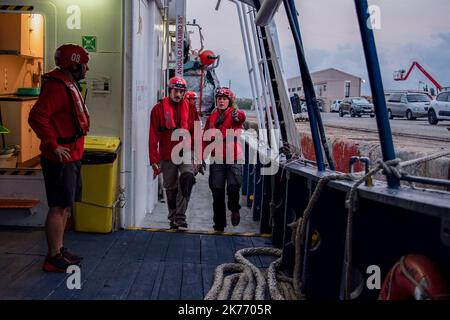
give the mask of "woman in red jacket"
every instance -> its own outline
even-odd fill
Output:
[[[245,121],[246,117],[245,113],[237,109],[234,103],[234,94],[230,89],[222,87],[217,89],[215,97],[216,103],[216,108],[207,119],[205,126],[205,140],[214,141],[215,147],[211,153],[212,158],[210,166],[209,185],[213,196],[214,224],[214,230],[219,231],[223,231],[226,226],[225,199],[225,187],[228,195],[228,208],[231,212],[231,222],[233,226],[237,226],[240,221],[240,215],[239,211],[241,207],[239,202],[243,168],[241,163],[242,157],[242,149],[239,139],[239,135]],[[209,152],[205,148],[205,159]],[[217,143],[225,141],[222,145]]]

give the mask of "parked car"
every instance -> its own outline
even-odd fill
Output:
[[[363,115],[370,115],[370,117],[375,117],[374,110],[374,105],[370,103],[367,99],[359,97],[350,97],[352,98],[347,98],[343,100],[339,106],[339,116],[342,117],[346,114],[350,114],[351,118],[356,116],[360,117]]]
[[[307,106],[306,102],[303,101],[301,105],[301,108],[302,112],[307,112]],[[323,112],[323,101],[319,99],[317,101],[319,108],[320,112]]]
[[[428,111],[428,120],[430,124],[435,125],[440,121],[445,120],[450,120],[450,91],[440,93],[432,103]]]
[[[414,120],[421,117],[428,117],[428,110],[430,106],[430,98],[426,94],[416,93],[394,93],[388,98],[387,102],[388,114],[390,119],[393,119],[395,117],[405,117],[409,120]]]
[[[331,105],[330,110],[330,112],[339,112],[339,107],[342,101],[343,100],[334,100]]]

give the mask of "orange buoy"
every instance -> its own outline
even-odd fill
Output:
[[[423,255],[412,254],[401,258],[401,260],[395,264],[388,274],[383,284],[379,298],[381,300],[434,300],[447,299],[450,297],[448,288],[446,284],[446,280],[432,261]]]
[[[213,51],[209,50],[203,50],[199,55],[200,60],[201,62],[204,66],[208,66],[212,64],[216,61],[218,57],[216,56],[215,55]]]

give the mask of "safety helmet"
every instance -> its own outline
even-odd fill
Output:
[[[197,96],[196,92],[191,91],[187,91],[189,92],[186,92],[185,97],[187,99],[196,99],[197,97]]]
[[[187,84],[186,80],[181,77],[174,77],[169,80],[168,87],[170,89],[181,89],[186,90],[187,88]]]
[[[82,63],[87,64],[89,61],[89,53],[82,47],[78,45],[72,44],[63,44],[56,50],[54,58],[55,58],[55,63],[58,67],[66,69],[73,65],[82,64]]]
[[[230,102],[230,106],[234,104],[235,95],[234,94],[229,88],[225,87],[220,87],[216,89],[215,98],[217,101],[217,97],[224,96],[228,98]]]

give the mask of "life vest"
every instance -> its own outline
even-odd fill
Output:
[[[60,69],[56,69],[42,76],[44,86],[46,81],[57,81],[64,84],[71,98],[72,102],[72,107],[75,115],[77,132],[76,136],[78,137],[85,136],[89,130],[90,124],[89,112],[82,96],[77,86],[71,81],[69,77],[64,74]]]
[[[217,129],[221,130],[224,135],[226,131],[226,129],[231,129],[232,127],[233,121],[232,114],[233,108],[230,107],[221,114],[217,110],[212,113],[210,117],[210,129]]]
[[[412,254],[405,257],[395,264],[388,274],[383,284],[379,297],[380,300],[422,300],[426,299],[428,300],[449,299],[449,292],[446,281],[433,262],[426,257],[421,255]]]
[[[226,134],[229,129],[237,130],[238,129],[242,129],[242,123],[235,123],[232,116],[233,108],[229,107],[221,114],[217,109],[212,112],[209,119],[209,125],[207,129],[217,129],[221,131],[223,141],[224,141],[222,153],[218,155],[213,151],[211,155],[217,159],[224,160],[228,154],[229,150],[234,149],[234,161],[241,160],[243,156],[242,146],[237,136],[233,135],[233,140],[229,141]],[[215,137],[211,140],[216,140]]]
[[[173,130],[181,128],[184,129],[189,130],[189,106],[187,101],[183,99],[178,106],[177,119],[177,123],[175,123],[173,108],[170,104],[169,97],[165,97],[161,102],[162,108],[159,131],[162,132],[169,130]]]

